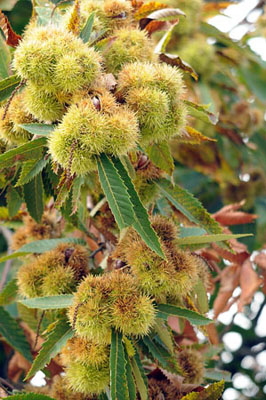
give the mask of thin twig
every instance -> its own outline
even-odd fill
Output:
[[[12,101],[14,97],[21,87],[25,85],[26,81],[27,80],[22,80],[19,85],[15,88],[11,94],[11,95],[6,105],[3,116],[2,115],[2,120],[5,120],[8,110]]]
[[[37,328],[35,341],[33,347],[33,351],[34,351],[37,345],[40,334],[40,330],[43,319],[45,315],[45,311],[44,310],[41,314],[38,324]]]
[[[71,167],[72,167],[74,151],[78,142],[77,141],[76,139],[72,144],[71,146],[71,150],[70,154],[68,167],[66,173],[66,181],[68,182],[70,181],[72,176],[71,173]]]
[[[9,388],[13,391],[15,388],[15,386],[14,386],[5,379],[1,377],[0,376],[0,381],[1,387],[7,392],[5,393],[9,393],[5,387],[5,386]]]
[[[89,258],[94,258],[96,255],[98,253],[104,249],[105,247],[105,243],[100,243],[99,247],[90,254]]]
[[[83,301],[83,302],[77,305],[74,311],[73,319],[72,328],[74,330],[75,330],[75,326],[76,324],[78,311],[81,306],[85,304],[85,301]]]
[[[52,19],[57,8],[59,6],[69,0],[62,0],[60,1],[56,4],[55,5],[51,13],[50,19],[51,18]]]

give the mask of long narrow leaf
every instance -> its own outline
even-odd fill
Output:
[[[42,178],[41,173],[39,173],[39,174],[26,184],[24,185],[23,189],[24,193],[24,197],[27,207],[27,209],[30,215],[36,222],[40,222],[41,220],[44,209],[44,192]]]
[[[136,230],[147,245],[161,257],[164,258],[164,254],[161,248],[161,246],[157,235],[153,229],[150,223],[147,212],[140,200],[138,195],[132,182],[129,177],[127,172],[120,160],[116,158],[113,158],[113,162],[120,176],[124,183],[127,188],[130,198],[135,214],[135,221],[133,225]]]
[[[178,210],[192,222],[199,225],[203,228],[208,232],[212,234],[218,234],[222,233],[220,225],[216,222],[198,200],[190,193],[176,184],[173,188],[169,180],[163,179],[157,184],[160,189],[162,193]]]
[[[80,33],[80,38],[84,41],[82,42],[87,43],[89,41],[91,34],[94,21],[95,13],[94,11],[88,18],[86,23],[84,27]]]
[[[72,305],[74,296],[70,294],[71,295],[66,295],[52,296],[33,298],[18,301],[22,304],[29,308],[35,308],[44,310],[68,308]]]
[[[98,169],[100,181],[104,192],[107,199],[112,212],[120,229],[120,230],[133,224],[134,220],[134,213],[132,204],[128,193],[126,187],[120,177],[112,161],[104,154],[103,154],[97,158]]]
[[[135,378],[136,384],[141,400],[148,400],[149,397],[148,392],[148,381],[143,367],[137,350],[135,348],[135,353],[134,357],[130,359],[130,361],[133,373]]]
[[[213,321],[198,313],[194,311],[184,308],[172,305],[166,304],[158,304],[157,306],[158,312],[157,316],[159,317],[157,318],[167,319],[169,315],[172,315],[180,317],[185,318],[194,325],[206,325],[212,323]]]
[[[42,394],[32,393],[20,393],[22,394],[18,394],[11,396],[8,397],[8,400],[56,400],[48,396]]]
[[[21,171],[20,176],[15,186],[20,186],[26,184],[35,178],[45,167],[48,163],[49,162],[49,158],[44,158],[40,160],[30,160],[24,163]]]
[[[122,334],[118,332],[113,329],[111,339],[110,365],[111,396],[111,400],[127,400],[129,397],[127,385],[126,372],[126,362],[122,340]]]
[[[8,151],[3,154],[0,155],[0,168],[3,168],[8,166],[9,165],[19,161],[20,162],[32,159],[39,159],[42,153],[43,148],[46,144],[46,138],[39,138],[13,149]]]
[[[67,340],[72,338],[75,332],[72,330],[67,322],[63,320],[58,322],[48,336],[41,349],[34,361],[30,370],[27,374],[26,379],[28,379],[38,372],[38,371],[42,369],[48,364],[49,364],[50,360],[56,356],[66,344]]]
[[[6,78],[0,81],[0,102],[6,99],[12,94],[13,90],[17,87],[21,80],[20,78],[14,75],[13,76]]]
[[[132,367],[131,366],[129,357],[127,352],[125,348],[126,367],[126,374],[129,397],[129,400],[136,400],[136,387],[133,375]]]
[[[173,371],[175,370],[175,367],[173,358],[171,354],[163,347],[158,343],[157,343],[148,336],[146,336],[142,338],[143,343],[145,344],[151,354],[159,363],[162,367],[168,370]]]
[[[216,242],[225,241],[232,239],[236,239],[249,236],[252,236],[252,234],[215,234],[213,235],[193,236],[189,236],[182,238],[177,239],[176,242],[179,246],[188,246],[194,244],[207,244]]]
[[[83,239],[73,238],[63,238],[59,239],[46,239],[34,241],[23,246],[18,251],[6,256],[0,258],[0,263],[7,261],[7,260],[17,258],[32,253],[36,253],[41,254],[47,251],[49,251],[53,249],[59,245],[57,244],[64,243],[74,243],[84,245],[86,245],[86,243]]]
[[[36,123],[32,123],[34,124],[23,124],[19,126],[24,129],[30,133],[34,135],[44,136],[47,137],[54,130],[56,126],[55,125]]]
[[[32,356],[30,350],[30,346],[25,337],[23,331],[18,324],[16,320],[12,318],[8,312],[2,307],[0,307],[0,334],[9,345],[16,350],[25,357],[28,361],[32,362]]]
[[[18,288],[16,279],[12,279],[14,280],[9,281],[1,292],[0,295],[0,306],[6,305],[12,302],[15,298],[17,294]]]

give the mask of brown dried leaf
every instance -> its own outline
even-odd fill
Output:
[[[239,281],[241,268],[239,265],[229,265],[222,271],[220,283],[221,285],[217,296],[214,302],[214,307],[213,305],[214,314],[215,319],[220,313],[224,311],[228,301],[231,297],[235,288],[239,285],[240,279]]]
[[[139,20],[146,17],[153,12],[158,10],[167,8],[168,6],[167,4],[151,1],[151,2],[144,4],[141,5],[138,10],[135,14],[135,19]],[[134,8],[134,5],[133,6]]]
[[[159,57],[161,61],[173,66],[179,67],[180,68],[186,72],[190,73],[190,74],[194,79],[194,80],[198,81],[198,76],[194,69],[187,63],[181,59],[178,55],[174,55],[166,53],[161,53]]]
[[[23,372],[27,373],[31,367],[31,363],[23,357],[20,353],[16,352],[15,352],[8,365],[8,377],[11,381],[16,382],[18,381],[20,377]]]
[[[237,241],[237,245],[232,246],[232,249],[236,252],[235,254],[225,249],[218,246],[214,242],[212,245],[213,248],[220,257],[236,264],[242,265],[243,262],[248,258],[249,258],[250,254],[246,249],[245,245]],[[238,250],[236,251],[237,246],[238,246]],[[230,243],[231,245],[231,241],[229,241]]]
[[[221,225],[226,226],[242,224],[250,223],[254,221],[257,217],[257,215],[239,211],[236,211],[243,206],[243,202],[239,202],[241,203],[235,203],[224,207],[216,213],[212,215]]]
[[[266,270],[266,253],[260,252],[262,253],[260,253],[255,257],[254,262],[261,268],[265,270]]]
[[[241,295],[240,296],[238,304],[238,310],[240,313],[243,309],[244,305],[249,304],[251,301],[254,295],[259,288],[263,282],[263,280],[255,271],[252,266],[250,259],[249,259],[244,262],[244,263],[242,267],[240,278]]]
[[[210,342],[213,345],[218,345],[219,343],[219,338],[217,330],[215,324],[212,323],[212,324],[207,325],[206,328]]]
[[[18,42],[22,39],[20,35],[16,34],[13,30],[7,18],[0,9],[0,27],[2,30],[4,34],[6,41],[7,45],[8,45],[15,48],[20,43]]]
[[[141,29],[144,29],[147,31],[149,36],[155,32],[158,31],[164,31],[168,30],[171,26],[171,23],[168,21],[162,21],[150,20],[149,18],[141,19]],[[143,28],[142,27],[143,25],[145,27]],[[176,19],[175,22],[176,23],[177,23]]]

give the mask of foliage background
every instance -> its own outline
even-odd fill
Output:
[[[262,247],[265,239],[266,221],[266,194],[261,185],[265,184],[266,160],[265,126],[261,126],[258,130],[252,133],[249,142],[256,146],[256,151],[252,150],[252,146],[248,147],[225,136],[220,136],[214,129],[213,133],[217,139],[217,150],[220,156],[224,158],[233,174],[238,171],[237,175],[238,180],[233,187],[226,188],[227,183],[215,175],[215,171],[205,170],[196,165],[191,168],[191,164],[187,166],[180,162],[176,161],[174,176],[175,181],[187,189],[200,199],[209,212],[213,213],[222,208],[224,204],[233,200],[240,201],[247,197],[251,200],[246,202],[245,211],[258,215],[256,222],[251,224],[244,224],[232,227],[233,233],[254,233],[253,237],[243,239],[243,243],[247,244],[250,252],[256,254],[256,250]],[[227,383],[227,389],[224,394],[224,400],[247,399],[264,399],[266,395],[266,331],[262,321],[266,319],[266,294],[265,289],[256,294],[250,306],[246,306],[242,312],[238,314],[236,304],[219,317],[219,333],[225,344],[218,367],[232,372],[232,383]],[[10,22],[17,33],[21,33],[31,14],[32,9],[30,0],[0,0],[0,8],[5,10]],[[253,99],[262,110],[265,101],[266,83],[255,79],[256,71],[250,70],[248,90],[253,91],[259,98]],[[239,25],[247,32],[240,38],[244,42],[253,37],[262,37],[263,31],[255,31],[253,23],[249,23],[248,19],[244,19]],[[228,199],[224,194],[226,189],[233,190],[235,194],[239,193],[239,199]],[[7,247],[6,240],[1,235],[0,252],[4,252]],[[6,365],[6,360],[0,357],[0,377]],[[16,316],[16,310],[14,305],[7,308],[12,315]],[[3,194],[0,199],[0,205],[4,205],[6,201]],[[240,293],[237,287],[232,295],[236,297]],[[13,274],[16,269],[12,269]]]

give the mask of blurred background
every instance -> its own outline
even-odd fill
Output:
[[[265,124],[265,100],[266,92],[265,71],[263,63],[266,59],[266,30],[265,1],[258,0],[229,1],[227,6],[214,15],[208,15],[208,22],[223,33],[227,33],[232,41],[247,45],[261,60],[244,71],[241,80],[230,63],[227,67],[231,75],[230,80],[222,82],[225,87],[218,92],[216,85],[219,78],[224,79],[216,70],[215,80],[208,80],[200,75],[199,84],[203,104],[214,99],[213,109],[220,107],[221,99],[224,95],[231,99],[226,101],[227,113],[236,110],[237,136],[221,135],[221,131],[210,132],[210,127],[203,126],[203,133],[216,137],[217,143],[215,150],[220,159],[218,168],[214,161],[201,160],[201,167],[194,162],[195,156],[182,147],[184,154],[189,154],[188,161],[184,162],[185,157],[180,157],[181,151],[176,159],[175,181],[182,185],[200,199],[209,212],[215,213],[226,204],[246,199],[245,211],[259,215],[255,223],[238,225],[231,228],[234,233],[251,232],[255,235],[242,241],[248,246],[253,260],[259,252],[266,253],[263,247],[266,237],[266,204],[265,181],[266,159]],[[235,303],[225,312],[221,313],[218,318],[219,324],[218,331],[224,345],[218,367],[232,373],[232,382],[227,382],[223,400],[266,399],[266,293],[265,286],[255,294],[250,305],[246,305],[240,314]],[[14,30],[18,33],[22,32],[31,15],[32,7],[30,0],[0,0],[0,7],[6,14]],[[247,86],[242,90],[246,104],[260,110],[260,123],[256,126],[251,122],[252,127],[240,125],[245,117],[246,108],[234,109],[241,99],[238,93],[227,89],[233,83],[237,85],[241,83]],[[225,40],[220,43],[216,36],[216,40],[208,39],[209,43],[222,48],[226,47]],[[32,382],[37,385],[42,385],[42,373],[38,373]],[[233,292],[231,300],[239,296],[241,289],[237,286]],[[228,44],[229,49],[227,56],[234,60],[236,56]],[[0,243],[1,252],[5,251],[6,244],[3,238]],[[37,0],[37,4],[44,5],[45,1]],[[224,266],[229,265],[228,261],[224,260]],[[264,70],[264,81],[260,76]],[[227,128],[225,120],[223,128]],[[216,94],[213,98],[212,89]],[[10,310],[14,314],[17,310]],[[258,72],[257,65],[261,68]],[[230,74],[224,74],[227,78]],[[220,166],[226,164],[226,168]]]

